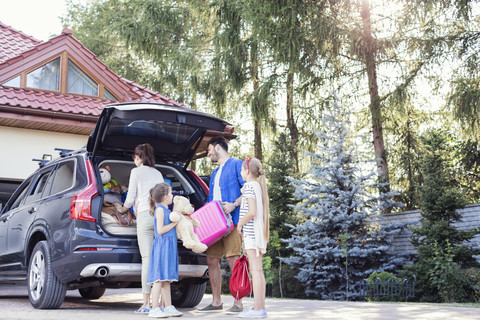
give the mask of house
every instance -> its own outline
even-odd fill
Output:
[[[152,102],[185,107],[179,103],[147,88],[126,79],[114,73],[91,52],[72,36],[72,30],[64,29],[60,35],[43,42],[14,29],[0,22],[0,200],[3,204],[19,184],[38,167],[38,163],[32,160],[59,156],[57,148],[75,150],[85,145],[89,134],[95,126],[97,119],[105,105],[120,102]],[[227,127],[224,135],[232,137],[233,128]]]

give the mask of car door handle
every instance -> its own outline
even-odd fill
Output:
[[[29,209],[28,212],[31,214],[36,212],[36,207],[33,207]]]

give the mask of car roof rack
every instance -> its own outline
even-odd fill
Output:
[[[40,168],[44,167],[45,165],[46,164],[52,160],[46,159],[32,159],[32,161],[36,161],[40,162],[38,164]]]
[[[58,148],[53,149],[56,151],[60,151],[59,153],[62,158],[66,156],[71,155],[71,153],[75,150],[70,149]]]

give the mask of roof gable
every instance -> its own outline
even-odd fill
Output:
[[[4,82],[18,75],[22,72],[41,65],[47,61],[65,52],[71,58],[97,80],[105,85],[107,89],[115,95],[122,102],[134,101],[153,102],[158,102],[182,106],[181,104],[160,94],[119,76],[112,71],[89,50],[73,37],[70,29],[64,29],[61,35],[52,38],[48,41],[27,47],[28,43],[21,47],[28,50],[23,50],[17,55],[0,63],[0,83]]]

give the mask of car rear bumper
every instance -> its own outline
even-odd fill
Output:
[[[140,280],[142,267],[140,263],[93,263],[95,264],[90,264],[84,267],[80,273],[80,277],[95,277],[99,278],[112,277],[138,277]],[[179,264],[179,280],[186,278],[200,278],[206,276],[207,266],[205,265],[191,265]]]

